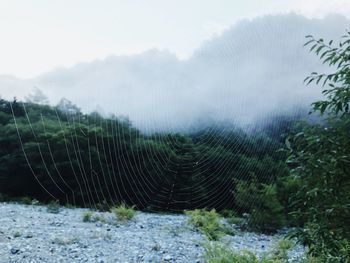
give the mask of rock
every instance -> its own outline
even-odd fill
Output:
[[[139,212],[134,220],[126,224],[116,223],[114,219],[105,223],[100,227],[90,223],[83,222],[82,215],[87,209],[68,209],[62,208],[62,212],[57,215],[50,214],[46,210],[36,206],[26,206],[15,204],[6,204],[0,203],[1,222],[0,227],[0,262],[9,262],[3,255],[12,255],[10,262],[74,262],[78,263],[87,262],[167,262],[203,262],[202,257],[204,250],[201,244],[206,239],[203,235],[188,226],[186,215],[167,215]],[[251,248],[259,257],[284,236],[278,233],[272,236],[250,233],[237,230],[237,234],[233,236],[228,235],[223,238],[232,248],[238,250]],[[288,255],[296,261],[293,262],[300,262],[299,258],[305,251],[302,246],[296,246]],[[24,232],[23,238],[14,238],[10,240],[9,236],[13,234],[13,229]],[[111,218],[111,212],[101,213],[104,218]],[[182,234],[176,235],[171,234],[180,230]],[[34,219],[29,219],[30,215]],[[10,210],[14,211],[11,215]]]
[[[173,259],[172,258],[170,255],[166,255],[164,258],[165,261],[169,261]]]
[[[18,254],[20,251],[20,249],[16,248],[11,248],[10,252],[12,253],[10,254]]]
[[[28,233],[23,237],[28,238],[32,238],[34,236],[32,235],[34,234]]]

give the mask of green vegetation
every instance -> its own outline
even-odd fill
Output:
[[[24,198],[23,196],[20,200],[20,204],[21,203],[28,205],[31,205],[32,203],[32,199],[30,197],[26,196]]]
[[[291,198],[292,214],[296,220],[303,223],[301,228],[292,234],[298,238],[302,244],[309,246],[308,254],[321,262],[350,262],[350,206],[350,114],[349,110],[350,104],[350,33],[348,32],[336,46],[331,40],[328,44],[322,39],[317,40],[309,35],[307,45],[311,45],[311,49],[320,57],[324,64],[328,64],[333,72],[325,74],[314,73],[305,80],[308,84],[312,83],[321,84],[326,87],[322,93],[326,96],[325,100],[313,102],[313,111],[324,116],[326,120],[324,125],[311,125],[305,124],[302,131],[291,136],[287,141],[289,155],[288,162],[291,168],[290,177],[297,182],[300,186]]]
[[[130,220],[135,216],[136,212],[135,209],[134,211],[135,206],[130,206],[132,207],[125,205],[127,204],[122,203],[121,205],[111,208],[111,212],[116,216],[119,221],[126,221]]]
[[[276,184],[264,184],[258,183],[256,179],[254,179],[249,182],[245,182],[241,181],[237,183],[234,193],[234,197],[237,204],[239,206],[246,211],[249,215],[246,221],[246,227],[250,230],[265,232],[272,232],[280,228],[285,225],[285,221],[284,208],[281,204],[278,196]]]
[[[228,246],[222,243],[218,242],[209,242],[204,244],[205,253],[204,256],[206,262],[211,263],[288,263],[288,250],[294,246],[293,242],[288,239],[283,239],[278,242],[273,249],[263,255],[259,258],[256,254],[248,250],[242,250],[236,251],[232,249]]]
[[[106,221],[104,217],[102,215],[94,213],[95,212],[90,211],[86,211],[82,213],[82,218],[83,222],[104,222]]]
[[[259,183],[272,184],[279,178],[288,174],[287,167],[284,162],[286,154],[276,151],[284,144],[279,136],[273,137],[269,135],[269,127],[256,133],[249,134],[239,128],[204,128],[188,134],[174,134],[162,133],[145,135],[131,126],[128,120],[111,116],[104,118],[96,113],[82,114],[77,107],[66,101],[55,107],[0,99],[0,193],[10,198],[21,196],[28,196],[44,203],[57,199],[62,204],[70,203],[79,206],[97,208],[101,211],[108,211],[113,204],[124,202],[129,205],[135,204],[140,209],[179,212],[196,208],[215,208],[219,211],[226,208],[237,210],[232,194],[237,180],[249,182],[255,176]],[[273,127],[273,131],[288,129],[284,127]]]
[[[216,211],[217,210],[213,209],[209,211],[205,209],[196,209],[192,211],[188,211],[184,212],[189,216],[188,222],[194,226],[203,234],[210,240],[218,240],[223,236],[226,234],[233,234],[233,231],[223,225],[220,221],[221,217],[220,216]]]
[[[17,238],[22,236],[22,233],[18,231],[16,231],[13,236],[15,237],[13,238]]]
[[[231,249],[227,246],[219,242],[212,242],[204,245],[205,251],[204,257],[207,263],[259,263],[258,259],[255,254],[251,252],[246,250],[240,251],[235,251]]]
[[[92,218],[93,212],[89,211],[87,211],[83,213],[82,216],[83,222],[91,222],[92,220]]]
[[[0,201],[18,201],[26,204],[49,203],[47,210],[52,213],[59,213],[59,204],[71,203],[107,212],[113,204],[125,202],[121,206],[110,209],[122,221],[131,219],[136,214],[131,204],[142,210],[181,212],[188,209],[189,221],[211,240],[217,240],[230,231],[221,224],[218,211],[222,213],[230,224],[239,224],[243,229],[271,233],[284,226],[293,226],[297,230],[290,234],[307,246],[310,262],[350,262],[350,186],[350,33],[347,33],[337,45],[309,36],[307,44],[319,56],[323,63],[330,66],[331,73],[321,74],[313,73],[306,80],[307,84],[323,85],[325,99],[312,104],[313,113],[320,113],[318,124],[300,123],[296,126],[292,119],[285,118],[280,122],[273,122],[248,133],[235,127],[205,128],[186,134],[157,133],[145,134],[134,128],[128,120],[113,116],[103,117],[97,113],[84,114],[74,105],[65,99],[56,107],[26,102],[0,100]],[[245,252],[227,252],[230,260],[241,257],[256,260],[255,256]],[[83,221],[104,221],[97,215],[83,214]],[[208,251],[213,254],[225,248],[219,247]]]

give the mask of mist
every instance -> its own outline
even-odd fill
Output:
[[[241,126],[248,126],[274,115],[294,115],[307,110],[310,103],[321,96],[320,88],[303,85],[304,78],[313,71],[321,72],[326,70],[315,55],[309,53],[307,48],[303,47],[306,35],[336,40],[345,33],[345,29],[350,25],[350,21],[339,15],[331,15],[321,19],[310,19],[294,14],[263,16],[248,20],[242,20],[218,35],[214,36],[203,43],[188,60],[180,60],[172,51],[155,49],[129,56],[111,56],[101,60],[78,64],[74,67],[57,69],[32,79],[19,79],[9,76],[0,76],[0,96],[10,99],[15,96],[23,100],[35,87],[39,89],[48,97],[50,104],[55,105],[63,97],[73,102],[85,112],[98,111],[105,115],[112,114],[119,116],[128,116],[134,125],[144,131],[181,131],[190,129],[198,125],[233,124]]]

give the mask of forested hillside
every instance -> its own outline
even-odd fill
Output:
[[[93,206],[99,204],[111,204],[123,201],[135,205],[140,209],[179,211],[185,209],[204,207],[220,209],[231,208],[244,211],[248,208],[235,200],[233,193],[236,186],[248,182],[255,182],[258,186],[262,184],[274,184],[288,173],[284,160],[284,154],[277,151],[281,147],[283,127],[267,127],[265,131],[247,132],[241,129],[209,128],[190,134],[159,134],[145,135],[133,127],[128,120],[114,117],[104,118],[97,113],[83,114],[74,105],[67,103],[54,107],[36,104],[1,100],[0,109],[0,191],[3,195],[14,196],[28,196],[42,200],[58,200],[62,203],[68,203],[85,206]],[[274,133],[280,128],[277,136],[265,135]],[[284,129],[290,126],[284,124]]]

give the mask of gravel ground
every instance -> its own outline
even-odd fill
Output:
[[[187,263],[196,262],[204,262],[202,258],[203,249],[200,243],[205,241],[204,237],[187,224],[187,219],[185,215],[173,215],[144,213],[138,212],[134,219],[126,223],[117,223],[112,214],[108,213],[99,213],[106,219],[107,223],[95,222],[83,222],[82,215],[87,209],[76,208],[72,209],[66,208],[61,208],[58,214],[49,213],[45,206],[35,206],[4,203],[0,203],[0,263],[21,262],[70,262],[96,262],[100,263],[121,262],[183,262]],[[269,250],[282,237],[282,233],[270,236],[238,231],[236,235],[223,237],[223,241],[229,243],[234,249],[248,249],[260,254]],[[291,258],[296,258],[303,254],[303,249],[297,246],[289,254]]]

